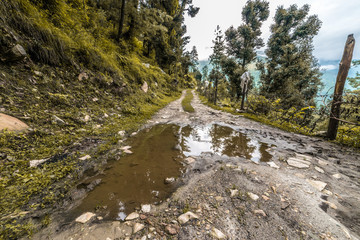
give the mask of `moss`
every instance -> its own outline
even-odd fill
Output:
[[[185,111],[191,113],[195,111],[191,104],[192,98],[193,100],[193,95],[190,88],[186,92],[186,96],[184,98],[182,102],[182,106],[184,110]]]

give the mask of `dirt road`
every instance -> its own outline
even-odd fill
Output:
[[[135,219],[124,222],[115,221],[107,222],[94,218],[85,224],[75,223],[65,227],[54,224],[36,235],[34,239],[178,239],[359,239],[360,231],[360,155],[351,149],[338,146],[320,139],[286,132],[237,116],[215,110],[201,104],[197,95],[192,102],[195,113],[187,113],[182,110],[181,103],[182,98],[173,102],[156,114],[143,128],[149,128],[157,124],[175,124],[183,126],[188,125],[195,127],[217,124],[231,126],[252,140],[266,144],[272,157],[270,162],[257,162],[244,157],[231,157],[211,152],[204,152],[188,159],[188,164],[182,178],[175,180],[183,185],[168,199],[160,205],[152,206],[150,211],[144,209],[136,211],[141,215],[135,215]]]

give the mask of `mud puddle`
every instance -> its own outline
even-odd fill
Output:
[[[129,140],[126,144],[132,146],[130,150],[134,153],[124,156],[118,161],[112,163],[106,171],[102,175],[98,176],[91,180],[101,179],[101,183],[91,191],[78,207],[70,213],[72,219],[87,211],[95,211],[106,220],[123,220],[130,213],[143,204],[155,204],[159,203],[170,196],[180,184],[177,180],[173,183],[165,183],[165,178],[179,178],[184,170],[184,165],[182,162],[187,156],[197,156],[205,152],[232,157],[242,157],[256,162],[267,161],[272,157],[267,151],[269,146],[245,135],[230,126],[215,124],[204,126],[197,126],[157,125],[149,129],[145,129]]]

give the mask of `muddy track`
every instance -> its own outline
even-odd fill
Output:
[[[202,104],[196,94],[192,103],[195,113],[183,112],[181,104],[185,91],[181,98],[158,112],[143,128],[149,128],[157,124],[174,124],[182,126],[204,126],[216,123],[231,126],[247,136],[272,146],[268,150],[272,156],[271,163],[256,163],[243,157],[231,157],[206,152],[192,158],[196,161],[188,165],[182,178],[176,180],[183,185],[168,199],[163,203],[152,207],[150,213],[145,213],[139,218],[125,223],[117,221],[107,222],[96,219],[85,224],[74,223],[64,227],[55,223],[36,235],[34,239],[167,239],[213,239],[224,237],[228,239],[359,239],[360,231],[360,154],[349,148],[343,147],[315,138],[287,132],[258,123],[251,120],[212,109]],[[178,217],[185,211],[193,212],[198,217],[183,224],[179,223]],[[287,159],[305,160],[307,166],[300,168],[289,165]],[[133,230],[136,225],[144,228],[134,234]]]

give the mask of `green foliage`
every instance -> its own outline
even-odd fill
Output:
[[[182,101],[182,106],[184,110],[185,111],[191,113],[195,111],[191,104],[191,102],[193,99],[193,95],[190,88],[186,91],[186,95]]]
[[[278,7],[274,18],[275,22],[271,27],[271,35],[268,42],[268,47],[265,52],[267,56],[266,63],[260,62],[258,65],[261,71],[261,93],[268,98],[273,99],[282,98],[281,105],[285,108],[295,107],[300,108],[310,105],[314,105],[314,99],[321,85],[320,80],[320,73],[317,61],[312,54],[313,48],[312,39],[318,32],[321,26],[321,22],[316,15],[308,16],[310,8],[308,4],[300,8],[295,5],[291,5],[287,10],[282,7]]]

